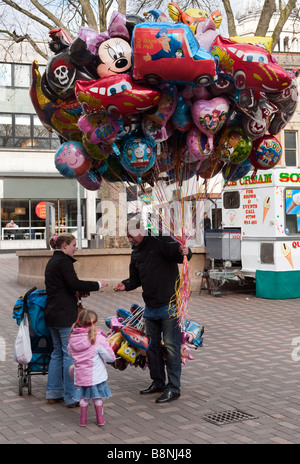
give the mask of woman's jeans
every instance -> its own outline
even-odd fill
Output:
[[[149,362],[150,376],[154,383],[165,385],[166,380],[165,365],[165,360],[168,380],[167,387],[170,390],[174,393],[180,393],[181,361],[181,355],[180,351],[181,347],[181,330],[177,318],[169,317],[171,318],[159,319],[145,319],[146,323],[146,333],[151,339],[149,350],[147,352]],[[161,340],[163,340],[163,346],[162,348]],[[164,351],[166,352],[166,356],[164,355]]]
[[[75,386],[69,374],[69,367],[73,364],[73,360],[69,357],[67,353],[68,339],[70,331],[70,327],[51,327],[49,329],[51,333],[54,347],[52,352],[48,370],[48,379],[46,393],[46,399],[53,399],[64,398],[65,404],[68,405],[74,403]]]

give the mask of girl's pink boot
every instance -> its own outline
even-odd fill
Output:
[[[96,414],[97,424],[98,426],[102,426],[105,425],[106,421],[103,415],[103,404],[95,404],[95,408]]]
[[[80,406],[80,413],[79,426],[83,427],[86,426],[87,422],[87,414],[88,406]]]

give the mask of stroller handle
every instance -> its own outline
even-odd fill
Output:
[[[27,300],[28,296],[33,292],[38,289],[36,288],[38,287],[34,287],[29,290],[28,290],[24,296],[23,303],[24,301],[23,311],[24,313],[28,313]]]

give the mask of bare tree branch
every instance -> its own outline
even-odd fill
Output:
[[[286,6],[281,12],[280,17],[273,32],[272,36],[273,40],[272,47],[272,51],[277,44],[279,40],[281,31],[282,31],[283,27],[284,26],[292,11],[296,6],[296,0],[289,0],[289,1]]]
[[[4,3],[33,20],[39,23],[45,27],[50,30],[53,28],[53,24],[48,23],[41,18],[33,14],[29,11],[24,9],[18,5],[14,2],[10,0],[2,0],[3,2]]]
[[[265,0],[263,6],[262,10],[256,30],[255,35],[257,36],[261,36],[263,37],[267,35],[268,28],[272,17],[274,13],[276,10],[276,1],[274,0]]]
[[[83,12],[86,18],[87,23],[90,28],[96,31],[98,30],[98,26],[94,13],[90,4],[89,0],[78,0],[82,8],[82,12]]]
[[[228,30],[229,36],[236,36],[237,34],[236,28],[233,11],[232,10],[230,0],[222,0],[223,5],[226,13],[228,25]]]

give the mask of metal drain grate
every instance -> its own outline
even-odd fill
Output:
[[[255,419],[256,417],[247,413],[243,412],[239,410],[229,410],[227,411],[226,411],[210,414],[203,416],[203,419],[214,424],[219,426],[252,419]]]

